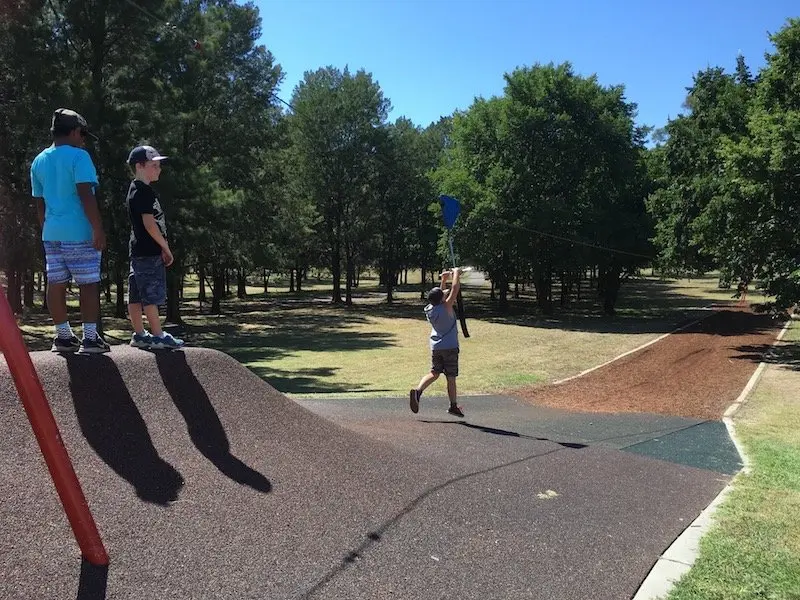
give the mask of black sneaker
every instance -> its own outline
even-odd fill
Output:
[[[53,342],[51,349],[52,352],[61,353],[73,353],[79,351],[81,344],[79,339],[74,335],[69,338],[64,338],[56,337]]]
[[[409,394],[410,400],[410,408],[413,413],[418,413],[419,409],[419,404],[420,394],[417,389],[411,389]]]
[[[89,339],[85,338],[81,341],[79,352],[81,354],[97,354],[110,352],[110,347],[99,335],[94,339]]]
[[[448,409],[448,414],[463,418],[465,416],[462,410],[461,409],[458,405],[451,405]]]

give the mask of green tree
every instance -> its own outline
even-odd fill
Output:
[[[352,302],[352,290],[357,264],[368,259],[359,253],[374,234],[374,176],[378,144],[390,105],[372,76],[362,70],[352,75],[346,67],[343,72],[333,67],[307,72],[294,91],[292,104],[295,110],[291,116],[293,145],[296,149],[298,177],[307,197],[312,198],[320,216],[320,234],[325,241],[325,250],[333,279],[333,303],[342,302],[341,289],[342,265],[345,271],[347,305]]]

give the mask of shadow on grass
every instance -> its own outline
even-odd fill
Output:
[[[263,364],[248,364],[238,352],[229,352],[233,357],[242,362],[253,372],[280,392],[287,394],[337,394],[357,392],[378,392],[387,391],[371,387],[371,383],[354,383],[350,382],[334,383],[327,380],[333,377],[338,369],[326,367],[296,369],[291,371],[272,368]],[[255,356],[253,360],[258,360],[259,356]]]
[[[795,371],[800,371],[800,343],[790,343],[783,345],[775,346],[768,344],[746,345],[735,348],[740,354],[734,358],[740,360],[745,360],[757,363],[764,362],[771,365],[780,365]]]
[[[204,319],[198,324],[187,324],[185,333],[192,343],[225,350],[231,353],[240,352],[257,352],[261,359],[274,359],[299,351],[354,351],[387,347],[393,345],[394,338],[392,334],[376,332],[360,332],[351,328],[369,322],[368,316],[354,312],[347,312],[332,308],[291,308],[279,307],[271,311],[241,311],[237,315],[222,319]]]

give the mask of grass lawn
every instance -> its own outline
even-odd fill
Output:
[[[387,305],[375,279],[363,278],[350,308],[330,304],[330,283],[311,280],[301,293],[289,293],[284,280],[271,281],[266,298],[261,287],[249,287],[247,300],[228,299],[223,304],[223,316],[207,315],[208,304],[200,311],[196,287],[186,286],[182,311],[185,322],[184,333],[190,344],[220,349],[235,357],[279,390],[291,395],[382,396],[404,395],[429,368],[428,334],[418,283],[399,287],[394,305]],[[491,392],[563,378],[607,360],[673,329],[677,322],[712,302],[731,302],[730,291],[717,289],[715,277],[674,281],[645,278],[629,281],[623,286],[616,317],[601,315],[595,302],[584,299],[545,317],[534,307],[530,289],[522,291],[519,299],[511,299],[509,310],[502,314],[489,299],[489,287],[480,275],[472,273],[465,290],[471,339],[462,340],[460,394]],[[49,349],[52,329],[46,314],[30,314],[22,324],[30,349]],[[126,320],[105,316],[104,323],[110,343],[126,342],[130,334]],[[445,394],[444,384],[431,387],[431,394]],[[411,274],[408,281],[419,282],[419,274]],[[78,306],[74,296],[70,305]]]
[[[738,475],[733,490],[721,507],[714,527],[700,542],[700,554],[693,567],[668,596],[669,600],[701,600],[800,599],[800,324],[795,322],[785,338],[787,343],[780,348],[755,389],[751,398],[736,418],[737,431],[752,462],[752,472]]]

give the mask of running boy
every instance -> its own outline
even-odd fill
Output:
[[[158,180],[161,172],[161,162],[168,157],[160,155],[152,146],[138,146],[129,153],[128,162],[134,173],[135,178],[130,184],[126,201],[131,225],[131,233],[129,245],[130,267],[128,294],[128,312],[134,332],[130,342],[130,346],[152,349],[173,349],[182,347],[185,342],[162,330],[158,307],[166,302],[166,268],[172,264],[174,259],[167,242],[165,218],[157,195],[150,184]],[[143,322],[143,312],[152,331],[146,332]]]
[[[53,352],[105,353],[111,349],[97,333],[97,323],[100,311],[98,286],[100,279],[101,252],[106,247],[106,239],[94,190],[98,183],[96,170],[89,153],[84,149],[87,136],[97,139],[89,130],[86,120],[78,113],[69,109],[59,108],[54,112],[51,125],[52,145],[44,150],[34,160],[30,170],[32,193],[36,205],[45,253],[47,280],[47,304],[56,329],[56,337],[51,348]],[[78,285],[80,308],[83,325],[83,340],[77,340],[68,321],[66,301],[67,286],[72,279]]]
[[[432,288],[428,294],[428,304],[424,310],[428,321],[431,325],[430,346],[432,353],[432,364],[430,373],[423,376],[416,388],[410,390],[410,409],[416,414],[419,409],[419,401],[423,391],[444,373],[447,381],[447,389],[450,405],[447,413],[464,418],[464,413],[457,404],[456,378],[458,374],[459,340],[456,315],[453,306],[456,301],[460,286],[461,270],[457,268],[452,271],[446,271],[441,274],[441,286]],[[450,288],[447,292],[443,291],[447,280],[451,280]]]

